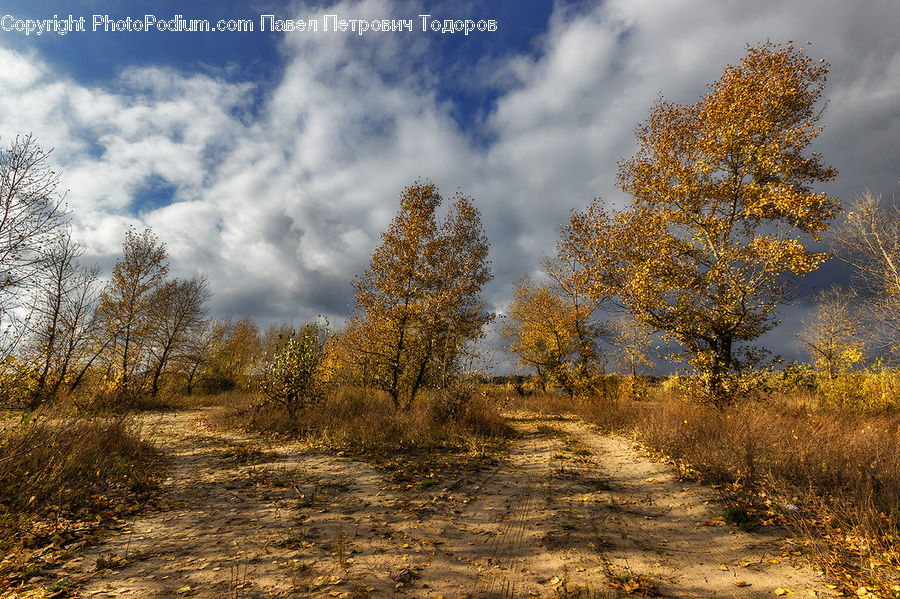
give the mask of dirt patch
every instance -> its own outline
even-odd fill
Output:
[[[426,478],[403,476],[348,457],[333,455],[298,444],[270,444],[256,436],[214,432],[203,425],[202,412],[184,412],[152,417],[155,440],[174,462],[164,487],[163,510],[123,523],[106,540],[60,567],[59,573],[80,586],[80,597],[384,597],[614,597],[627,594],[678,597],[770,597],[779,588],[801,595],[829,596],[830,592],[782,530],[743,531],[718,518],[723,509],[708,489],[678,481],[667,466],[644,458],[623,439],[599,436],[579,421],[513,414],[510,421],[520,433],[503,459]]]

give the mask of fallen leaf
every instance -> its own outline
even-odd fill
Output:
[[[736,581],[735,580],[734,585],[738,587],[744,587],[751,586],[751,584],[745,581],[741,580],[742,581]]]
[[[795,594],[793,592],[788,589],[780,587],[774,590],[774,594],[777,596],[783,596]]]

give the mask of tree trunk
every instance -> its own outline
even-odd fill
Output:
[[[732,365],[732,337],[716,337],[713,349],[713,358],[707,383],[707,394],[717,408],[723,408],[729,405],[734,397],[725,384],[728,373]]]

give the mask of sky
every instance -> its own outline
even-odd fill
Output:
[[[494,279],[483,292],[489,310],[503,313],[517,278],[538,268],[542,256],[551,251],[571,210],[584,208],[595,196],[620,209],[630,200],[614,186],[617,164],[636,152],[634,130],[660,95],[673,102],[695,103],[728,64],[738,64],[749,44],[794,42],[830,64],[821,134],[812,149],[838,170],[836,181],[817,187],[849,203],[867,188],[890,197],[897,192],[900,171],[900,4],[893,0],[759,0],[619,0],[551,3],[532,0],[413,2],[371,0],[318,3],[199,1],[195,2],[0,0],[0,134],[4,142],[31,131],[60,171],[76,238],[87,246],[84,261],[111,270],[128,227],[150,227],[166,245],[173,275],[206,274],[214,294],[212,315],[251,315],[261,326],[273,321],[304,322],[322,314],[338,326],[353,308],[352,279],[362,273],[398,207],[401,189],[419,179],[431,179],[448,199],[458,190],[476,199],[490,243]],[[104,31],[103,19],[167,22],[181,19],[249,20],[254,31]],[[789,358],[801,355],[795,334],[808,306],[803,297],[780,311],[783,323],[759,342]],[[412,20],[412,31],[335,31],[328,14],[344,20]],[[84,18],[85,31],[29,33],[23,31],[26,20],[67,19]],[[448,33],[421,28],[432,20],[493,21],[495,30]],[[805,280],[803,294],[847,278],[846,269],[833,260]],[[263,31],[264,15],[316,23],[318,31]],[[493,361],[501,371],[513,365],[500,350]]]

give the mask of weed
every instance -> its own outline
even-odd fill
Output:
[[[157,454],[153,448],[140,440],[139,431],[125,418],[72,420],[49,417],[7,429],[0,438],[0,455],[8,456],[0,461],[0,548],[14,540],[32,519],[51,516],[57,519],[61,513],[72,514],[103,508],[110,503],[110,497],[141,499],[155,488],[152,465]]]
[[[737,525],[740,530],[747,532],[751,532],[756,528],[756,524],[747,509],[747,508],[739,506],[730,506],[725,508],[722,515],[726,522]]]
[[[339,523],[337,529],[337,537],[336,541],[337,549],[338,562],[341,569],[346,569],[347,566],[346,543],[342,524]]]
[[[95,565],[95,570],[100,571],[106,569],[110,569],[114,567],[114,563],[112,558],[110,558],[105,555],[101,555],[97,557]]]
[[[47,587],[47,590],[52,593],[59,592],[73,586],[74,582],[67,578],[61,578],[51,585]]]
[[[620,569],[614,569],[608,560],[604,560],[603,568],[610,587],[629,595],[636,595],[648,597],[656,597],[659,593],[656,585],[650,578],[645,575],[634,573],[627,565]]]

